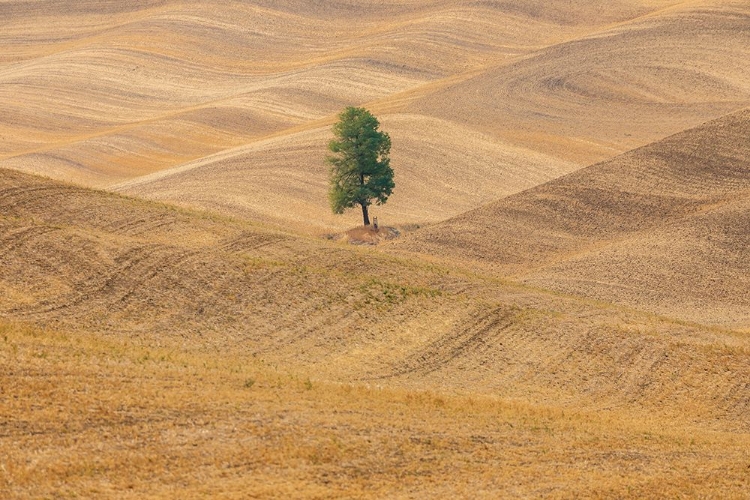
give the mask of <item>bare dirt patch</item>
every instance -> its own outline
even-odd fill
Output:
[[[324,238],[329,240],[349,243],[355,245],[377,245],[382,242],[395,239],[399,237],[401,233],[399,229],[392,227],[379,226],[377,229],[372,226],[363,226],[351,229],[343,233],[325,235]]]

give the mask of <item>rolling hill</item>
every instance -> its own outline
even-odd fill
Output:
[[[306,496],[359,494],[365,491],[402,495],[406,484],[389,480],[408,469],[413,490],[463,496],[481,486],[489,497],[500,492],[577,494],[586,497],[608,494],[643,496],[711,491],[735,497],[744,490],[748,427],[748,338],[737,330],[711,328],[551,293],[456,266],[386,255],[379,251],[291,235],[239,220],[189,211],[0,169],[0,331],[3,340],[0,403],[1,491],[20,498],[74,492],[116,497],[124,491],[163,496],[176,489],[191,497],[209,488],[215,494],[252,491],[271,499],[292,488]],[[571,489],[570,477],[554,471],[559,463],[570,463],[580,487]],[[493,471],[503,462],[513,476],[496,483]],[[219,476],[213,459],[236,465]],[[581,460],[598,462],[598,473],[579,468]],[[644,471],[624,478],[618,471],[625,466]],[[457,474],[447,483],[441,468],[448,467]],[[497,430],[498,414],[505,415],[506,431]],[[205,476],[198,485],[192,478],[197,466]],[[497,443],[521,439],[512,449]],[[284,446],[257,447],[270,439]],[[331,481],[321,481],[318,473],[333,474]],[[723,215],[709,210],[701,218]],[[419,472],[426,463],[437,469]],[[337,421],[334,428],[317,424]]]
[[[394,246],[424,253],[480,261],[493,266],[500,275],[512,274],[522,281],[603,300],[618,302],[695,321],[749,327],[750,289],[749,223],[747,205],[750,192],[750,111],[745,110],[719,119],[499,201],[412,234]]]
[[[620,366],[616,361],[632,349],[640,352],[644,342],[651,344],[649,357],[671,350],[689,352],[720,337],[729,346],[744,346],[747,339],[664,320],[510,284],[498,284],[495,278],[467,274],[414,259],[394,259],[377,251],[293,236],[243,222],[194,213],[2,170],[1,177],[3,297],[0,312],[7,319],[136,339],[150,345],[179,345],[186,350],[212,348],[264,357],[344,381],[391,379],[424,384],[448,385],[476,392],[501,390],[510,395],[542,394],[562,404],[573,396],[576,407],[619,401],[634,389],[623,384],[591,386],[597,397],[575,392],[584,374],[572,370],[559,373],[554,359],[566,359],[580,348],[578,342],[599,342],[610,354],[585,356],[590,373],[619,372],[644,368]],[[625,347],[612,340],[639,326],[656,331]],[[646,393],[635,396],[645,403]]]
[[[746,498],[750,485],[750,10],[745,0],[496,0],[335,0],[150,0],[136,3],[0,0],[0,498],[190,498]],[[358,224],[359,215],[332,216],[326,203],[325,146],[337,113],[346,105],[365,105],[392,136],[396,192],[374,215],[401,236],[372,246],[349,245],[333,236]]]
[[[748,58],[750,13],[743,2],[686,2],[679,5],[598,30],[594,33],[541,49],[519,60],[489,68],[467,80],[415,100],[407,107],[410,111],[455,121],[534,150],[587,165],[645,144],[746,106],[750,95]]]
[[[357,219],[330,216],[325,202],[326,168],[323,159],[333,117],[346,105],[368,105],[383,121],[384,129],[392,133],[398,189],[380,217],[394,224],[436,222],[749,105],[748,12],[743,2],[617,1],[603,8],[599,2],[576,0],[563,7],[541,2],[422,1],[323,3],[295,1],[263,3],[152,2],[135,9],[99,4],[68,11],[55,2],[4,2],[3,56],[0,65],[0,105],[4,111],[0,127],[0,165],[90,186],[108,187],[136,195],[253,218],[310,234],[348,229]]]

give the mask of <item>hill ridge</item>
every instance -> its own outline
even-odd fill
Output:
[[[459,256],[492,268],[501,275],[512,274],[525,281],[558,290],[643,306],[646,302],[636,296],[624,299],[611,292],[588,290],[580,286],[572,289],[555,280],[569,280],[573,275],[591,280],[591,273],[608,273],[613,282],[654,280],[653,287],[661,290],[660,298],[651,305],[655,310],[699,320],[703,314],[709,322],[731,321],[733,317],[743,325],[749,321],[743,311],[750,303],[744,288],[747,277],[743,274],[750,262],[742,227],[748,227],[747,215],[742,207],[750,187],[750,149],[744,140],[750,132],[750,109],[745,109],[680,133],[471,211],[439,224],[420,229],[389,245],[395,251],[405,250],[441,256],[454,263]],[[708,268],[725,279],[724,285],[730,292],[717,302],[709,299],[696,311],[683,310],[674,303],[695,295],[708,279],[703,273]],[[678,234],[692,234],[691,238],[670,249],[672,265],[682,261],[681,276],[666,276],[670,258],[661,252],[670,245],[659,237],[668,230],[675,231],[673,243],[679,240]],[[691,261],[698,254],[686,248],[701,245],[718,253],[709,265],[701,260]],[[665,258],[660,267],[635,271],[634,264],[652,261],[660,256]],[[721,300],[739,301],[732,315],[723,310]],[[726,219],[706,226],[712,213],[725,211]],[[650,254],[644,249],[639,250],[639,242],[661,251]],[[693,279],[695,289],[683,289]],[[567,263],[575,263],[575,270],[565,268]],[[607,264],[604,254],[613,260]]]

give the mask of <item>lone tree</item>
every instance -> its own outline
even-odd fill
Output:
[[[378,130],[380,122],[365,108],[348,107],[339,116],[339,120],[333,127],[334,139],[330,141],[328,148],[333,154],[328,156],[327,161],[331,164],[329,197],[333,213],[342,214],[345,209],[360,205],[362,209],[364,225],[370,226],[368,207],[374,201],[379,205],[384,204],[395,186],[389,157],[391,142],[389,135]]]

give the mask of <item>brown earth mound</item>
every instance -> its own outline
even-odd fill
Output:
[[[351,229],[343,233],[327,235],[324,238],[335,241],[341,241],[356,245],[376,245],[381,242],[395,239],[400,235],[400,231],[396,228],[392,227],[379,226],[377,229],[372,225],[368,226],[362,226]]]

